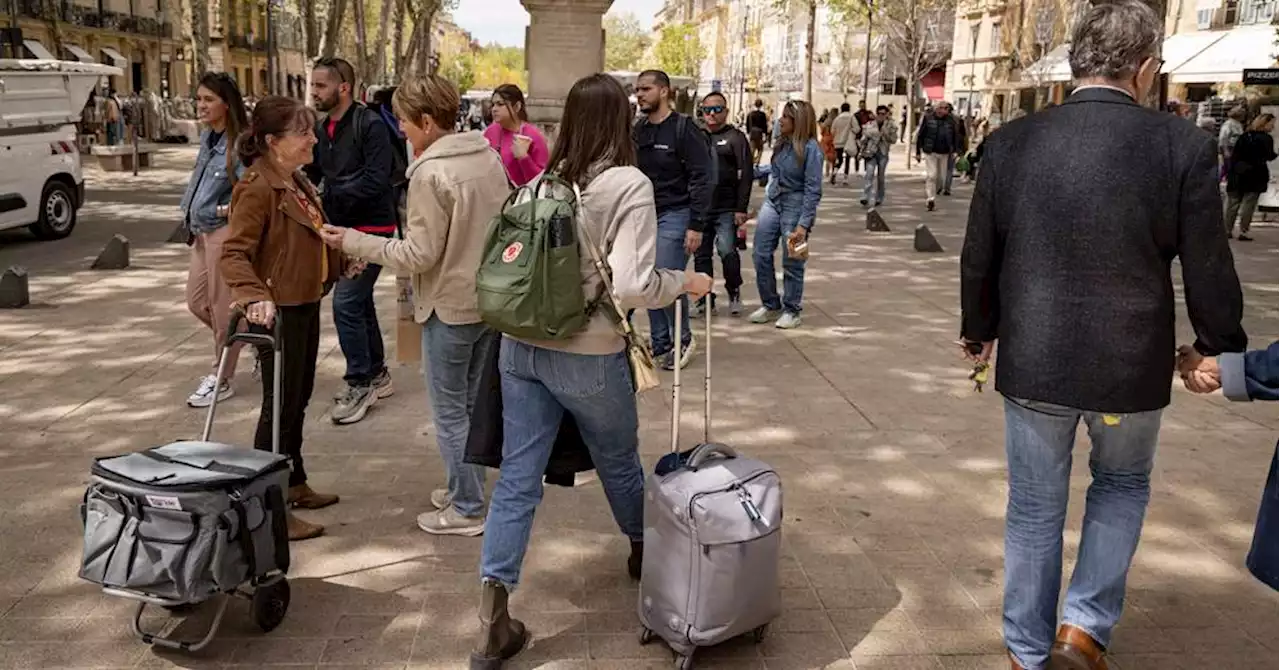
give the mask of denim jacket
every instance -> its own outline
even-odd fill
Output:
[[[201,135],[201,143],[195,166],[180,206],[184,214],[184,221],[193,234],[209,233],[227,224],[227,217],[218,217],[217,208],[222,205],[230,205],[233,183],[227,176],[226,162],[227,140],[226,134],[211,148],[207,140],[212,132],[206,129]],[[243,173],[244,169],[237,158],[234,163],[237,178]]]
[[[770,177],[766,191],[766,198],[777,205],[790,204],[800,198],[800,210],[798,224],[808,230],[813,227],[822,193],[824,155],[816,139],[810,139],[806,145],[803,166],[799,165],[791,142],[787,141],[771,156]]]

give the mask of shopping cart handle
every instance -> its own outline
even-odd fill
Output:
[[[240,323],[246,318],[243,308],[237,305],[232,308],[226,334],[225,343],[229,345],[235,342],[241,342],[269,347],[273,349],[279,349],[281,340],[280,335],[282,316],[278,310],[276,314],[271,334],[243,331],[239,331]]]

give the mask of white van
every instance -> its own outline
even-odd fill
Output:
[[[59,239],[71,234],[77,220],[77,212],[84,200],[84,186],[76,127],[89,94],[102,77],[120,75],[122,70],[110,66],[61,61],[0,59],[0,230],[27,226],[39,239]]]

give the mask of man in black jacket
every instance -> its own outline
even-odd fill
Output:
[[[949,183],[949,165],[953,165],[954,155],[960,150],[962,138],[957,124],[950,114],[949,105],[943,102],[936,105],[931,112],[926,112],[917,133],[916,144],[916,155],[917,163],[924,162],[926,175],[925,181],[926,201],[927,209],[932,212],[935,207],[935,196],[944,191],[943,186]],[[951,195],[948,187],[945,194]]]
[[[1117,0],[1091,7],[1075,27],[1069,61],[1078,87],[1064,104],[1009,123],[987,138],[962,253],[962,338],[977,361],[987,361],[999,339],[996,388],[1005,398],[1009,493],[1005,541],[1004,636],[1016,667],[1042,668],[1053,658],[1053,667],[1093,670],[1105,667],[1103,657],[1124,602],[1126,575],[1141,534],[1162,410],[1169,402],[1175,350],[1175,294],[1170,272],[1173,259],[1179,258],[1196,350],[1206,356],[1245,350],[1247,339],[1241,326],[1242,294],[1223,226],[1214,140],[1183,119],[1140,106],[1162,66],[1157,53],[1164,33],[1162,19],[1142,0]],[[1076,565],[1055,639],[1073,443],[1079,422],[1086,423],[1092,444],[1089,486]]]
[[[640,73],[635,84],[635,94],[642,117],[633,129],[637,150],[637,166],[652,180],[658,220],[658,238],[655,262],[658,268],[683,270],[688,266],[689,255],[697,251],[709,221],[714,164],[705,133],[688,117],[670,108],[670,79],[664,72],[651,70]],[[682,295],[682,340],[678,353],[673,343],[674,307],[663,310],[649,310],[652,352],[666,369],[689,364],[694,350],[694,341],[689,328],[687,303]]]
[[[751,144],[753,165],[758,165],[763,153],[769,129],[769,119],[763,108],[764,104],[763,100],[757,99],[754,104],[754,109],[746,117],[746,126]]]
[[[396,232],[397,212],[393,186],[393,148],[385,123],[378,114],[353,100],[355,77],[353,67],[343,59],[321,58],[313,69],[311,89],[315,107],[326,115],[317,122],[313,163],[305,169],[308,179],[321,186],[324,209],[330,224],[390,237]],[[393,390],[385,363],[384,346],[375,308],[374,289],[382,267],[371,264],[357,277],[340,279],[333,292],[334,321],[340,345],[346,359],[345,388],[336,398],[329,417],[337,424],[359,422],[378,398],[390,396]]]
[[[731,124],[727,123],[728,111],[727,100],[720,92],[712,92],[703,98],[701,108],[715,159],[717,180],[713,188],[708,225],[694,260],[695,271],[714,276],[713,252],[720,256],[725,276],[725,286],[730,302],[730,315],[741,315],[742,307],[740,292],[742,281],[740,258],[737,246],[737,230],[746,222],[754,171],[751,147],[746,136]],[[694,316],[700,315],[709,296],[711,309],[715,310],[715,291],[699,300],[694,309]]]

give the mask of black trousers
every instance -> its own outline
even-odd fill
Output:
[[[733,212],[710,214],[711,219],[703,233],[701,244],[694,256],[694,272],[704,273],[714,278],[714,263],[713,254],[719,253],[724,268],[726,289],[731,299],[739,296],[742,281],[740,255],[736,245],[736,229]],[[712,300],[714,305],[714,294]]]
[[[278,307],[276,317],[280,322],[278,330],[282,346],[280,447],[282,452],[290,458],[291,470],[288,485],[295,486],[306,483],[307,479],[303,463],[302,448],[305,411],[313,392],[316,374],[320,328],[320,302],[301,305]],[[262,403],[254,444],[256,449],[268,451],[272,450],[272,419],[275,366],[274,352],[269,348],[259,346],[258,351],[263,388]],[[259,326],[252,326],[252,332],[268,332]]]

